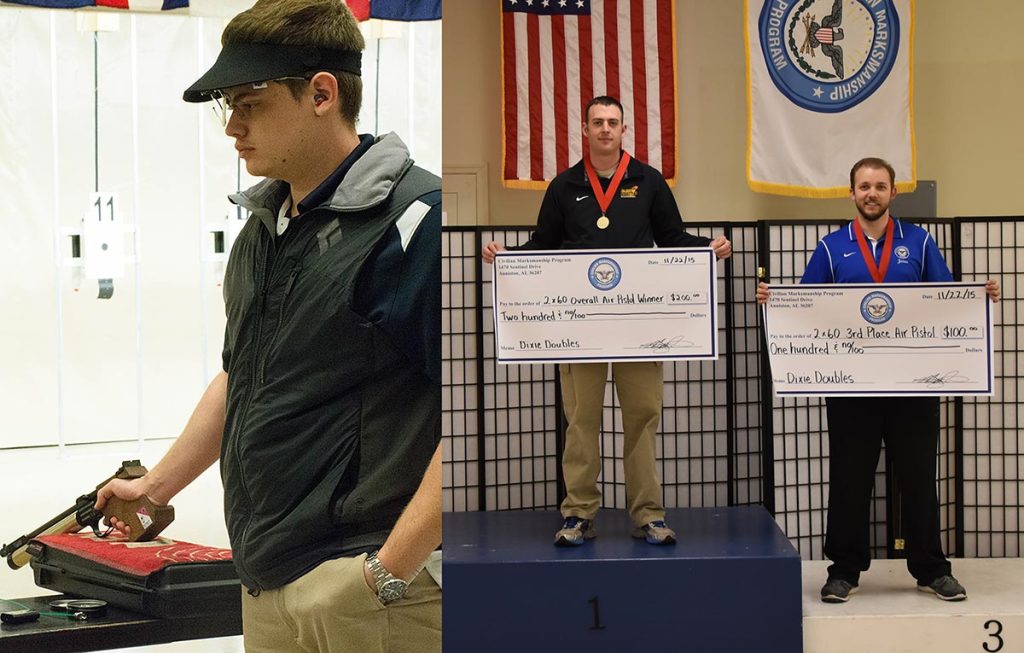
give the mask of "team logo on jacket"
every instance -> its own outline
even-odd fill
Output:
[[[894,65],[900,43],[900,19],[891,0],[765,0],[758,21],[759,43],[770,77],[781,93],[798,106],[812,111],[828,113],[845,111],[871,96],[883,83]]]
[[[860,311],[865,320],[873,324],[881,324],[886,322],[893,316],[895,307],[892,298],[886,293],[879,291],[874,291],[867,294],[862,300],[860,304]]]
[[[638,186],[631,186],[633,187],[622,188],[620,192],[620,198],[636,198],[638,191]]]
[[[893,253],[897,258],[899,263],[908,263],[908,259],[910,255],[909,249],[905,246],[901,245],[893,248]]]
[[[614,259],[603,257],[593,261],[589,267],[588,274],[589,279],[592,285],[596,288],[603,291],[608,291],[616,287],[621,279],[621,269],[619,265]]]

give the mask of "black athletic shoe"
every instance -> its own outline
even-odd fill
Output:
[[[828,603],[840,603],[848,601],[850,596],[858,591],[858,586],[841,579],[835,579],[829,578],[821,590],[821,601]]]
[[[951,575],[944,575],[927,584],[918,583],[917,587],[920,591],[927,592],[932,592],[940,599],[947,601],[961,601],[967,599],[967,593],[963,586]]]

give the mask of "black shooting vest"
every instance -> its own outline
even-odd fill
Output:
[[[221,454],[226,520],[236,567],[243,584],[253,590],[280,587],[327,560],[380,547],[418,486],[440,437],[440,387],[404,356],[384,331],[353,310],[353,292],[369,255],[415,199],[439,187],[438,178],[410,164],[383,203],[344,212],[326,204],[301,214],[279,238],[273,232],[279,198],[265,197],[236,240],[225,277],[226,308],[225,367],[229,375],[226,425]]]

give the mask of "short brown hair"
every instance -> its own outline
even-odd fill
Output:
[[[258,0],[251,8],[236,15],[227,25],[222,35],[222,46],[234,43],[266,43],[286,45],[305,45],[357,52],[365,50],[365,42],[356,20],[343,0]],[[338,80],[340,110],[344,119],[354,128],[361,107],[362,97],[362,82],[359,76],[348,72],[325,70]],[[283,80],[295,99],[299,99],[309,83],[296,80]],[[304,71],[306,78],[321,71]]]
[[[893,166],[883,159],[875,157],[866,157],[856,162],[851,169],[850,174],[850,185],[851,191],[854,187],[855,181],[855,174],[860,168],[867,167],[875,169],[885,169],[888,173],[890,178],[891,186],[895,187],[895,172]]]
[[[605,95],[595,97],[588,102],[585,108],[584,114],[585,122],[589,122],[589,111],[591,107],[595,105],[608,106],[614,106],[618,108],[620,112],[620,115],[624,122],[624,110],[620,101],[614,97]]]

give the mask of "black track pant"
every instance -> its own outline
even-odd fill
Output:
[[[943,553],[939,535],[939,515],[936,488],[936,462],[939,426],[939,399],[932,397],[842,397],[826,399],[830,450],[830,479],[825,554],[833,563],[828,569],[829,576],[857,584],[860,572],[867,570],[870,564],[869,522],[874,476],[884,437],[887,456],[893,464],[902,496],[903,529],[909,573],[922,584],[951,573],[951,566]]]

